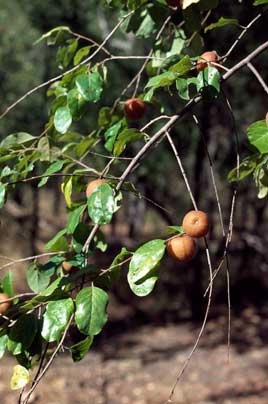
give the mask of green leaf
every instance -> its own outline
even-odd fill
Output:
[[[112,152],[116,138],[120,129],[121,129],[122,123],[122,121],[120,121],[118,122],[105,131],[104,135],[105,141],[104,147],[110,152]]]
[[[251,157],[248,157],[242,161],[239,167],[239,176],[237,179],[238,170],[237,172],[237,167],[235,167],[229,172],[228,177],[227,176],[229,182],[233,182],[242,180],[252,173],[254,170],[256,166],[256,158],[253,158],[253,156],[249,156]]]
[[[176,87],[178,91],[180,97],[185,100],[189,100],[190,99],[189,92],[189,85],[187,79],[179,78],[176,81]]]
[[[20,365],[15,365],[13,369],[13,374],[11,378],[10,385],[11,390],[19,390],[25,387],[30,381],[30,375],[28,370],[24,367]]]
[[[68,177],[67,177],[63,183],[61,185],[61,189],[64,195],[67,207],[69,208],[72,206],[72,202],[71,195],[72,197],[73,180],[72,176]]]
[[[62,168],[65,163],[65,161],[61,160],[57,160],[49,166],[46,170],[43,175],[48,175],[48,176],[41,179],[38,185],[38,187],[41,187],[46,184],[49,178],[49,175],[59,172]]]
[[[219,72],[215,67],[209,66],[206,68],[198,74],[197,79],[197,89],[200,93],[201,91],[202,96],[208,99],[212,99],[214,98],[219,94],[220,90],[220,80],[221,76]]]
[[[184,233],[183,227],[181,226],[168,226],[167,229],[168,233],[171,234],[179,234]]]
[[[77,326],[81,332],[87,335],[93,336],[99,334],[103,327],[107,321],[108,317],[106,311],[107,306],[108,302],[108,296],[106,292],[99,288],[94,286],[82,289],[78,294],[76,298],[76,306],[75,319]]]
[[[130,128],[132,129],[124,129],[119,135],[114,145],[113,154],[117,157],[121,155],[124,149],[128,143],[136,141],[144,137],[144,134],[138,130],[134,128]]]
[[[85,104],[85,100],[84,99],[81,95],[76,88],[71,90],[70,90],[67,95],[67,100],[68,104],[71,114],[74,119],[78,119],[81,117],[82,113],[82,108]]]
[[[187,55],[186,55],[177,63],[169,68],[169,71],[181,76],[190,71],[192,67],[192,63],[190,57]]]
[[[261,120],[263,121],[259,121],[255,122],[248,127],[247,132],[247,136],[250,143],[252,145],[261,153],[267,153],[268,151],[268,127],[265,120]]]
[[[7,345],[9,351],[14,355],[19,355],[24,351],[29,349],[34,339],[38,329],[38,322],[37,317],[33,314],[24,314],[26,315],[21,315],[11,329],[9,335],[9,339]]]
[[[13,272],[10,271],[6,273],[6,274],[2,280],[2,284],[3,292],[7,294],[8,296],[13,297],[15,294],[13,286]]]
[[[51,275],[50,271],[46,271],[42,269],[43,268],[35,263],[33,263],[28,267],[26,277],[28,285],[32,291],[33,291],[37,293],[41,292],[46,289],[49,284]]]
[[[264,4],[268,4],[268,0],[257,0],[252,4],[255,6],[263,5]]]
[[[70,347],[70,349],[72,356],[73,361],[76,362],[81,361],[85,356],[89,350],[93,342],[94,337],[92,336],[87,336],[85,339]]]
[[[114,283],[119,279],[122,266],[120,265],[130,254],[130,252],[124,247],[123,247],[120,252],[114,259],[109,268],[105,273],[98,278],[99,281],[104,283],[107,287],[111,288]]]
[[[1,181],[0,184],[0,207],[1,209],[4,205],[6,201],[6,187]]]
[[[66,107],[60,107],[56,110],[54,118],[54,125],[56,130],[61,133],[64,134],[67,132],[72,122],[72,117],[70,109],[68,106],[64,106]]]
[[[37,44],[43,40],[46,39],[51,38],[49,37],[54,36],[60,32],[67,31],[65,32],[71,33],[71,31],[69,27],[67,26],[59,26],[57,27],[56,27],[42,35],[39,39],[36,40],[34,44]]]
[[[68,248],[68,244],[66,238],[64,237],[64,233],[65,235],[67,231],[66,229],[63,229],[57,233],[46,245],[45,247],[46,251],[50,251],[54,252],[61,251],[66,251]]]
[[[136,283],[140,281],[149,275],[152,270],[158,265],[163,256],[165,252],[165,248],[166,248],[164,240],[157,239],[146,243],[139,248],[134,254],[131,260],[129,268],[129,277],[132,283]]]
[[[176,74],[170,71],[169,71],[153,77],[152,77],[147,84],[145,88],[149,88],[151,87],[155,89],[161,87],[167,87],[173,84],[177,77]]]
[[[231,24],[231,25],[235,25],[239,26],[239,23],[237,19],[228,18],[220,17],[220,18],[217,22],[213,23],[212,23],[205,28],[205,32],[212,30],[216,28],[220,28]]]
[[[74,306],[73,302],[71,298],[59,300],[49,302],[47,306],[46,311],[44,315],[44,319],[42,331],[42,335],[45,340],[49,342],[58,341],[59,340],[67,325],[74,310]]]
[[[3,357],[7,347],[8,337],[8,335],[3,335],[1,336],[0,337],[0,360]]]
[[[76,227],[73,233],[73,237],[72,244],[73,249],[78,253],[80,253],[81,252],[86,241],[88,237],[90,231],[90,227],[86,225],[83,223],[79,223]]]
[[[77,52],[74,57],[74,66],[78,65],[82,60],[84,57],[88,56],[89,53],[92,46],[85,46],[87,47],[80,48]]]
[[[111,222],[113,214],[116,209],[116,204],[113,190],[108,184],[104,183],[95,189],[89,197],[87,202],[89,215],[93,222],[97,224],[107,224]]]
[[[80,206],[70,213],[68,220],[67,227],[66,226],[68,235],[69,234],[73,234],[80,220],[80,218],[87,206],[85,203],[84,205]]]
[[[37,138],[25,132],[17,132],[19,133],[12,134],[3,139],[1,143],[0,144],[0,149],[6,149],[17,148],[21,145],[25,143],[27,143]]]
[[[130,288],[134,294],[140,297],[142,297],[146,296],[151,293],[153,289],[158,278],[159,272],[158,267],[155,267],[150,273],[146,279],[141,283],[137,284],[132,280],[131,274],[129,271],[128,276],[128,281]]]
[[[95,73],[92,73],[80,75],[75,80],[77,88],[82,97],[87,101],[96,102],[100,100],[103,89],[103,82],[102,78],[98,72],[93,72]]]

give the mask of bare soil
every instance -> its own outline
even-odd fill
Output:
[[[41,404],[161,404],[166,402],[175,379],[195,341],[199,328],[188,322],[177,325],[155,326],[143,326],[132,332],[122,333],[112,337],[107,336],[98,342],[97,347],[89,352],[85,359],[77,364],[73,364],[71,358],[64,354],[59,356],[35,392],[31,402]],[[174,404],[268,404],[268,352],[267,341],[268,317],[263,313],[257,313],[252,309],[247,309],[238,317],[234,318],[232,323],[233,343],[231,347],[229,364],[226,343],[226,316],[210,320],[200,345],[176,389],[173,399]],[[10,391],[8,386],[15,360],[6,356],[1,362],[0,373],[0,404],[17,404],[18,393]]]

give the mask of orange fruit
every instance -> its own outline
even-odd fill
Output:
[[[94,180],[88,183],[86,190],[86,195],[88,199],[92,193],[96,188],[105,183],[105,180],[103,179],[98,179]]]
[[[10,297],[10,296],[5,293],[0,293],[0,314],[5,314],[9,309],[12,305],[12,301],[9,301],[1,303],[1,302],[6,300],[11,298]]]
[[[209,221],[208,217],[206,213],[202,211],[198,211],[192,210],[194,211],[189,211],[184,217],[182,225],[185,232],[188,235],[195,238],[198,238],[206,236],[209,230]]]
[[[189,236],[184,234],[184,235],[174,237],[167,242],[167,248],[169,255],[177,261],[180,262],[187,262],[191,260],[195,255],[196,251],[196,244],[193,238],[189,237]]]
[[[63,261],[61,265],[62,265],[62,268],[64,272],[68,273],[72,270],[73,266],[72,264],[67,261]]]
[[[137,120],[141,119],[144,115],[146,108],[146,106],[143,100],[138,98],[131,98],[125,102],[124,108],[124,112],[126,117],[131,120]]]
[[[214,51],[210,51],[203,53],[200,57],[197,62],[196,68],[198,72],[202,71],[207,67],[210,65],[211,66],[213,66],[213,62],[219,63],[219,58],[216,52]],[[219,67],[214,65],[214,67],[218,68]]]

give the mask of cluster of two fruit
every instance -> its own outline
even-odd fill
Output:
[[[167,245],[168,254],[178,262],[184,263],[190,261],[195,255],[197,250],[195,238],[200,238],[204,237],[208,234],[209,228],[209,222],[207,214],[204,212],[195,210],[187,213],[184,217],[182,225],[184,232],[180,235],[178,235],[168,240]]]

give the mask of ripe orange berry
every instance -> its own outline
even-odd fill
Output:
[[[170,7],[174,7],[178,8],[180,5],[180,0],[166,0],[166,2]]]
[[[105,180],[103,179],[98,179],[94,180],[88,183],[86,190],[86,195],[88,199],[92,193],[96,188],[105,183]]]
[[[192,210],[194,211],[189,211],[184,217],[182,225],[184,230],[186,234],[192,237],[198,238],[203,237],[208,233],[209,229],[209,222],[208,217],[206,213],[202,211],[198,211]]]
[[[146,106],[143,100],[138,98],[131,98],[125,102],[124,108],[124,112],[126,117],[131,120],[137,120],[141,119],[144,115],[145,114]]]
[[[210,51],[203,53],[198,60],[196,68],[198,72],[202,71],[207,67],[210,65],[215,67],[218,68],[218,66],[215,66],[213,62],[218,63],[219,63],[219,58],[216,52],[214,51]]]
[[[72,270],[73,266],[72,264],[67,261],[65,261],[61,263],[62,267],[62,268],[64,272],[68,273]]]
[[[177,236],[171,239],[167,242],[167,249],[170,256],[174,258],[176,261],[181,262],[187,262],[191,260],[195,255],[196,251],[196,244],[193,238],[192,238],[187,235],[180,235],[182,236]]]
[[[8,295],[4,293],[0,293],[0,314],[5,314],[9,309],[12,305],[12,301],[9,301],[1,303],[1,302],[6,300],[11,298],[10,297],[9,295],[8,297]]]

